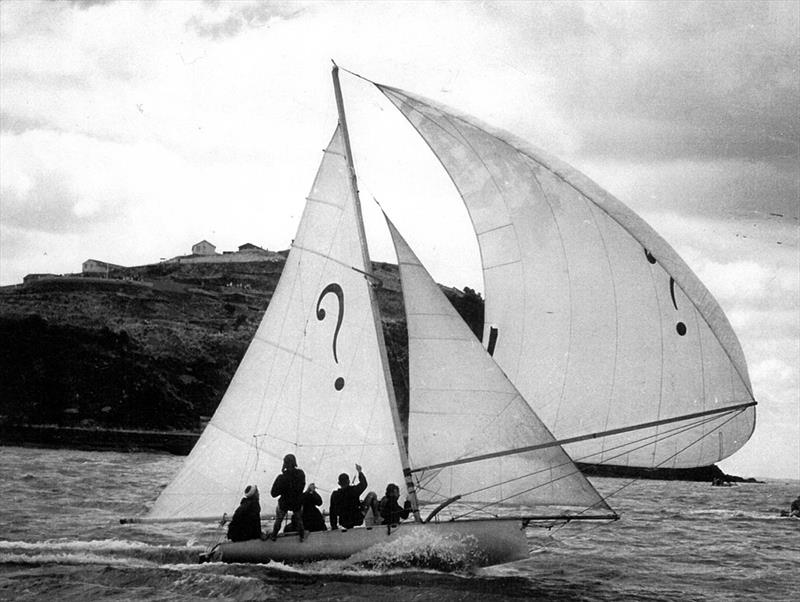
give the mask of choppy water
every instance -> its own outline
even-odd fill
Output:
[[[704,483],[642,481],[632,482],[616,479],[592,480],[604,495],[622,488],[610,501],[622,517],[617,523],[602,525],[574,524],[527,530],[531,552],[528,560],[466,573],[449,573],[407,568],[368,569],[356,562],[320,562],[302,566],[194,564],[198,554],[219,537],[221,530],[197,525],[119,525],[118,517],[142,514],[178,468],[183,458],[165,455],[29,449],[0,446],[0,600],[78,599],[141,600],[255,599],[346,600],[489,600],[517,599],[582,600],[795,600],[800,594],[800,521],[779,518],[779,514],[800,491],[800,483],[794,481],[716,488]]]

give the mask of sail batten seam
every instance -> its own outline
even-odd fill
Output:
[[[344,209],[341,205],[329,200],[322,199],[310,197],[307,197],[306,200],[314,203],[327,205],[335,208],[341,211]]]

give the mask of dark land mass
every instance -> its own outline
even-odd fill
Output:
[[[240,263],[163,263],[139,267],[111,269],[107,278],[53,277],[0,289],[0,371],[0,444],[131,450],[153,450],[187,454],[203,427],[218,405],[262,317],[278,281],[285,259],[285,252],[275,260]],[[405,421],[408,404],[408,368],[406,324],[396,265],[374,262],[375,275],[383,282],[377,292],[389,359],[401,416]],[[721,478],[731,481],[743,479],[726,475],[716,466],[685,470],[663,469],[644,470],[581,464],[582,471],[594,475],[710,481]],[[442,287],[452,304],[479,338],[483,327],[483,299],[468,287],[462,291]]]

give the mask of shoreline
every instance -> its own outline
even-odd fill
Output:
[[[0,429],[0,445],[10,445],[22,447],[37,447],[78,449],[91,451],[146,452],[158,452],[184,456],[188,455],[200,436],[200,432],[182,431],[156,431],[140,429],[110,429],[83,427],[68,427],[53,425],[2,425]]]
[[[117,429],[82,427],[69,427],[54,425],[7,425],[0,425],[0,446],[8,446],[76,449],[90,451],[140,452],[165,453],[187,457],[202,433],[190,431],[160,431],[141,429]],[[763,483],[755,479],[724,474],[716,465],[688,469],[634,468],[576,463],[586,476],[667,480],[678,480],[696,482],[711,482],[716,478],[721,478],[729,483]]]

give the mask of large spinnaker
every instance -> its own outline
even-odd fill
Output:
[[[379,89],[406,116],[448,172],[469,212],[480,248],[486,297],[485,340],[495,359],[558,440],[663,421],[661,425],[571,444],[566,449],[574,459],[585,462],[646,467],[687,467],[711,464],[732,454],[747,441],[754,427],[753,396],[743,352],[737,338],[718,303],[675,251],[637,215],[575,169],[515,139],[404,91],[379,85]],[[696,416],[686,420],[667,421],[683,416]]]
[[[284,454],[294,453],[309,482],[314,482],[326,500],[340,473],[352,471],[354,462],[360,463],[372,483],[403,482],[403,473],[369,295],[355,207],[341,129],[337,128],[321,163],[280,280],[263,319],[219,407],[178,475],[159,496],[150,514],[151,518],[178,518],[190,516],[221,516],[234,510],[246,485],[255,482],[265,494],[279,471]],[[271,510],[265,495],[262,499],[264,510]]]
[[[567,507],[596,514],[610,509],[560,446],[554,445],[535,451],[515,453],[516,449],[534,442],[554,443],[554,438],[468,328],[391,222],[387,219],[398,258],[408,328],[409,350],[409,456],[418,478],[417,495],[422,502],[438,503],[455,497],[472,508],[524,507],[528,513],[537,508]],[[451,465],[427,470],[423,467],[443,462]],[[500,454],[478,461],[471,459],[484,454]]]

